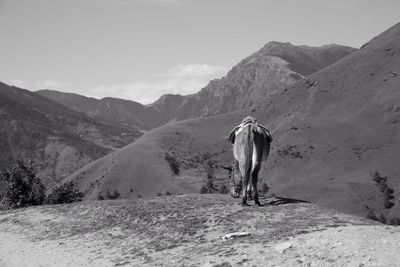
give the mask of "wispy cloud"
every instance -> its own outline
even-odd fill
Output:
[[[37,82],[28,82],[18,79],[9,82],[11,84],[20,87],[32,90],[49,89],[80,94],[87,96],[99,98],[106,97],[114,97],[133,100],[145,104],[151,103],[158,99],[161,95],[168,93],[185,95],[195,93],[205,86],[210,80],[221,77],[229,70],[223,66],[203,64],[189,64],[187,65],[179,65],[175,66],[163,73],[153,75],[152,79],[143,81],[139,81],[117,84],[106,84],[94,85],[73,84],[55,80],[49,80]]]
[[[168,71],[165,73],[161,74],[157,74],[154,76],[159,77],[198,77],[211,76],[216,74],[220,74],[226,72],[227,68],[223,66],[214,65],[202,64],[190,64],[186,65],[179,65],[172,68]]]

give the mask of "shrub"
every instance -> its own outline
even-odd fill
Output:
[[[115,199],[119,198],[120,194],[117,190],[115,190],[111,193],[108,189],[105,194],[105,196],[100,193],[98,193],[98,195],[97,199],[100,200]]]
[[[4,208],[18,208],[25,207],[33,205],[40,205],[44,203],[45,199],[45,188],[42,182],[36,175],[33,168],[31,163],[25,164],[22,160],[18,160],[11,168],[2,170],[0,175],[0,179],[4,187],[2,191],[2,195],[0,201],[0,205]]]
[[[47,198],[47,203],[50,204],[62,204],[76,202],[82,201],[84,194],[78,190],[75,184],[71,181],[62,184],[54,188]]]
[[[219,193],[222,194],[228,194],[229,192],[228,188],[224,185],[221,185],[218,190]]]
[[[114,190],[111,194],[110,191],[107,190],[106,195],[107,199],[115,199],[119,198],[120,194],[117,190]]]
[[[388,224],[393,225],[400,225],[400,218],[398,217],[394,217],[396,218],[391,218],[388,222]]]
[[[178,161],[171,155],[168,153],[165,154],[165,159],[168,163],[170,167],[170,168],[175,175],[179,175],[180,171],[180,165]]]
[[[384,207],[387,209],[393,208],[394,204],[391,200],[394,199],[393,193],[394,193],[393,189],[389,188],[387,184],[387,178],[386,176],[382,176],[379,172],[376,171],[373,175],[373,179],[380,190],[383,193],[384,197]]]
[[[386,224],[387,220],[385,216],[382,214],[381,214],[379,218],[379,221],[384,224]]]
[[[266,194],[268,194],[266,193],[270,190],[269,189],[268,185],[264,182],[261,186],[261,193]]]
[[[213,182],[212,177],[207,177],[207,181],[206,182],[200,189],[200,194],[211,194],[217,192],[217,190],[214,185]]]
[[[200,194],[207,194],[208,193],[208,189],[206,185],[203,185],[200,189]]]
[[[172,194],[173,193],[171,193],[168,191],[166,191],[165,195],[168,196]]]
[[[379,221],[379,220],[375,213],[371,210],[370,209],[366,217],[369,219],[376,220],[374,221]]]

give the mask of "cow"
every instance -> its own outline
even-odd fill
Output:
[[[233,155],[238,164],[242,182],[242,206],[248,205],[247,202],[248,195],[253,189],[255,204],[261,206],[258,197],[257,185],[258,179],[258,173],[260,169],[262,160],[266,160],[269,154],[270,146],[272,139],[270,132],[265,127],[258,123],[257,119],[251,116],[248,116],[243,119],[242,123],[234,128],[229,134],[228,138],[233,144]],[[231,188],[231,195],[233,194]]]

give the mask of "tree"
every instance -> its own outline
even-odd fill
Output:
[[[7,208],[18,208],[25,207],[33,205],[40,205],[44,203],[45,199],[45,188],[41,180],[36,175],[33,167],[31,162],[25,163],[19,159],[11,168],[2,170],[0,176],[1,183],[4,185],[0,202],[1,206]]]
[[[373,179],[380,190],[383,194],[384,198],[384,207],[387,209],[393,208],[394,204],[391,200],[395,199],[394,198],[393,192],[394,193],[393,189],[389,188],[387,182],[388,177],[384,176],[381,175],[378,171],[374,172],[372,179]]]
[[[171,155],[172,154],[166,153],[165,155],[165,159],[168,163],[174,175],[179,175],[180,171],[180,165],[176,158]]]
[[[78,190],[75,184],[71,181],[62,184],[54,188],[47,198],[47,203],[50,204],[61,204],[82,201],[84,194]]]

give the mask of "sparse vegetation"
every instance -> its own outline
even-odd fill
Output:
[[[45,201],[45,188],[40,178],[36,177],[31,161],[26,164],[23,160],[17,160],[15,164],[10,168],[1,170],[0,181],[4,187],[0,196],[0,208],[7,209],[20,208],[35,205],[42,205]]]
[[[303,155],[299,152],[301,151],[296,151],[297,146],[295,145],[287,145],[278,150],[277,152],[281,157],[298,158],[303,158]]]
[[[207,160],[204,166],[206,173],[206,181],[204,185],[200,188],[200,194],[214,193],[218,191],[217,190],[215,187],[213,182],[215,178],[214,171],[214,167],[216,166],[215,161]]]
[[[84,194],[78,190],[75,184],[71,181],[62,184],[54,188],[47,198],[46,203],[49,204],[60,204],[76,202],[82,201]]]
[[[267,192],[269,191],[269,187],[268,186],[264,181],[261,186],[261,193],[263,194],[267,194]]]
[[[175,175],[179,175],[180,173],[180,165],[176,158],[171,155],[172,154],[166,153],[165,155],[165,159],[168,163],[170,167],[170,168],[174,174]]]

